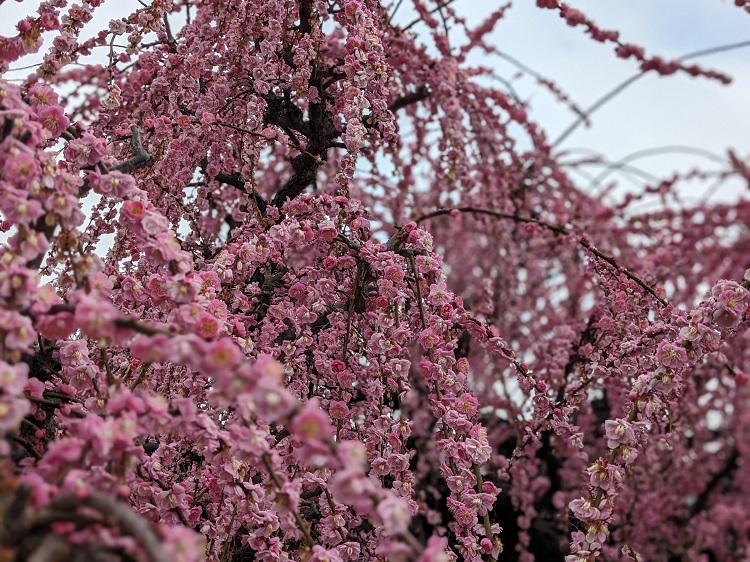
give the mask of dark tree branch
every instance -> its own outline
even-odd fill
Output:
[[[65,537],[52,532],[50,526],[57,522],[72,522],[81,525],[96,525],[111,524],[124,536],[129,536],[138,540],[143,550],[151,562],[170,562],[157,535],[149,522],[138,514],[127,504],[110,496],[96,492],[83,497],[68,493],[57,496],[50,501],[40,510],[27,509],[32,492],[28,486],[20,486],[5,505],[0,538],[0,545],[20,549],[16,559],[41,562],[64,561],[71,560],[71,544]],[[89,512],[80,512],[80,508],[87,508]]]
[[[129,159],[113,167],[112,169],[124,173],[131,173],[138,169],[149,165],[153,163],[152,157],[143,147],[139,130],[135,125],[131,127],[133,154]]]
[[[306,149],[292,159],[293,174],[272,199],[271,204],[280,208],[287,199],[293,199],[301,194],[306,187],[314,183],[318,168],[325,159],[325,154],[331,143],[340,136],[340,132],[336,129],[330,112],[326,106],[325,100],[317,103],[311,103],[308,109],[308,120],[304,119],[304,114],[290,98],[286,91],[284,97],[268,96],[265,117],[266,122],[280,127],[284,130],[289,129],[299,132],[308,138]],[[314,73],[309,82],[321,92],[321,75]]]
[[[221,172],[214,177],[217,181],[233,186],[250,197],[255,203],[261,214],[261,215],[265,216],[268,203],[263,197],[254,190],[250,191],[247,190],[245,181],[239,173],[230,173]]]
[[[71,513],[76,511],[81,506],[92,508],[107,518],[125,535],[137,538],[151,562],[170,562],[159,539],[148,521],[132,510],[130,506],[109,496],[98,493],[92,493],[83,498],[79,498],[73,494],[65,494],[58,496],[49,502],[45,509],[58,510]]]
[[[425,85],[421,85],[416,92],[406,94],[396,99],[388,108],[392,112],[394,113],[403,108],[414,103],[421,101],[430,97],[431,93]]]
[[[292,176],[280,190],[276,193],[271,202],[271,204],[277,207],[281,207],[287,199],[293,199],[301,194],[307,186],[312,184],[315,179],[320,160],[308,152],[306,152],[297,156],[292,159],[292,165],[294,172]]]
[[[299,15],[300,19],[299,30],[305,34],[309,34],[312,30],[311,20],[312,16],[312,4],[311,0],[299,0]]]

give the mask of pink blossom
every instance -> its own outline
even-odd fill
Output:
[[[70,141],[65,151],[66,158],[74,161],[78,166],[85,167],[92,166],[101,160],[107,153],[107,149],[106,144],[103,139],[94,136],[89,133],[83,133],[82,137]]]
[[[269,421],[274,421],[286,418],[292,412],[296,405],[294,397],[287,391],[276,377],[272,375],[266,375],[259,380],[252,394],[254,406],[258,416]],[[309,426],[299,426],[298,429],[303,432],[314,432],[320,429],[321,433],[325,431],[324,422],[320,421],[314,413],[310,413]]]
[[[68,438],[57,441],[51,445],[45,457],[44,462],[50,467],[67,465],[77,463],[80,459],[86,447],[86,443],[82,440],[77,438]]]
[[[475,511],[465,506],[461,505],[456,510],[454,514],[455,519],[457,523],[463,527],[467,528],[471,528],[477,524],[477,515]]]
[[[84,221],[84,216],[81,210],[79,201],[74,195],[57,193],[49,196],[44,203],[45,208],[50,212],[60,217],[60,222],[62,226],[69,229],[80,225]]]
[[[464,504],[471,509],[476,511],[480,515],[485,515],[492,509],[495,499],[491,494],[481,493],[467,493],[461,498]]]
[[[591,499],[587,498],[579,498],[570,502],[570,509],[575,517],[584,522],[593,521],[599,519],[601,515],[599,510],[593,504]]]
[[[29,411],[29,402],[23,398],[8,396],[2,396],[0,399],[0,435],[4,435],[11,431],[16,430],[22,419],[26,416]]]
[[[205,372],[215,376],[228,373],[239,363],[243,356],[238,347],[228,338],[221,338],[206,347],[205,354],[203,358],[202,368]]]
[[[465,450],[473,462],[481,465],[489,460],[492,451],[490,446],[486,443],[488,442],[470,438],[465,441]]]
[[[144,232],[151,236],[156,236],[166,231],[169,226],[168,220],[160,214],[156,212],[148,210],[143,215],[141,219],[141,226]]]
[[[7,38],[9,37],[0,37],[0,58],[7,62],[12,62],[18,59],[23,53],[23,47],[19,37]]]
[[[426,547],[421,554],[417,562],[449,562],[451,558],[446,551],[448,544],[447,538],[432,535],[429,539]]]
[[[290,427],[290,431],[304,442],[324,441],[332,436],[333,432],[329,419],[325,412],[320,408],[318,399],[310,399],[304,406],[302,410],[294,415]]]
[[[35,342],[37,335],[29,319],[16,312],[8,312],[0,310],[0,326],[2,326],[2,330],[0,334],[4,334],[4,339],[0,340],[1,345],[0,348],[4,347],[9,350],[26,351],[30,350],[30,346]]]
[[[189,506],[190,497],[186,493],[185,488],[179,484],[173,484],[170,489],[160,491],[155,494],[154,495],[157,507],[166,511],[173,510],[186,510]]]
[[[63,108],[58,105],[46,105],[39,108],[38,111],[39,118],[43,125],[49,132],[51,136],[58,137],[69,127],[70,123],[69,119],[65,116]]]
[[[355,375],[350,371],[344,371],[337,373],[336,378],[339,385],[343,388],[347,388],[351,387],[356,380]]]
[[[675,368],[680,367],[687,362],[687,354],[685,349],[666,340],[662,340],[658,346],[656,357],[663,366],[670,368]]]
[[[37,319],[36,326],[37,330],[45,337],[53,340],[60,339],[66,339],[75,329],[74,315],[68,312],[64,311],[53,315],[48,315],[42,316]]]
[[[411,520],[411,515],[406,500],[395,496],[389,496],[378,503],[376,510],[381,519],[383,532],[387,536],[397,536],[407,531]]]
[[[41,203],[35,200],[28,199],[24,193],[20,191],[14,192],[10,187],[4,187],[2,182],[0,182],[0,189],[4,190],[4,195],[0,200],[0,209],[8,221],[18,224],[27,224],[39,218],[43,213],[43,209]]]
[[[349,409],[346,403],[342,401],[333,401],[329,406],[329,413],[331,417],[335,419],[340,420],[346,419],[349,415]]]
[[[220,320],[206,312],[201,312],[195,323],[195,328],[197,335],[207,340],[215,339],[219,334],[221,326]]]
[[[635,433],[631,425],[628,421],[618,418],[614,420],[607,420],[605,423],[605,430],[608,441],[608,447],[613,448],[617,448],[620,444],[631,445],[635,443]]]
[[[343,544],[338,546],[337,548],[341,556],[345,560],[358,560],[361,550],[361,544],[354,542],[347,542]]]
[[[88,173],[88,181],[92,188],[95,192],[105,196],[123,198],[131,195],[135,187],[135,181],[132,176],[124,174],[118,171],[110,171],[106,176],[95,170]]]
[[[143,202],[138,200],[128,200],[123,203],[121,210],[122,216],[126,218],[129,221],[134,222],[138,222],[142,220],[145,214],[145,206]]]
[[[333,475],[330,481],[330,492],[337,501],[353,507],[358,514],[365,515],[371,512],[374,506],[371,495],[375,490],[373,482],[367,478],[365,474],[359,470],[353,469],[339,471]]]
[[[343,558],[339,554],[338,550],[334,549],[326,549],[318,545],[313,546],[311,555],[308,562],[343,562]]]
[[[114,338],[117,331],[115,321],[118,316],[118,311],[107,298],[99,298],[93,295],[84,295],[79,296],[74,313],[76,323],[86,335],[95,338],[109,339]]]
[[[0,388],[6,395],[14,395],[19,394],[24,388],[27,382],[29,369],[27,364],[21,363],[12,365],[0,360]]]
[[[16,153],[6,160],[3,170],[4,180],[19,187],[24,188],[33,180],[39,177],[40,173],[39,165],[31,151],[15,149]]]

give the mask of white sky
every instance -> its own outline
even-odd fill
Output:
[[[595,114],[591,128],[580,128],[561,145],[561,149],[585,148],[603,153],[609,160],[617,160],[637,150],[667,145],[685,145],[706,149],[722,155],[732,146],[743,156],[750,155],[750,47],[690,61],[731,74],[735,81],[729,86],[701,78],[695,79],[679,74],[664,78],[649,74]],[[585,108],[619,83],[637,72],[636,63],[615,58],[612,46],[593,42],[578,28],[568,27],[555,11],[537,9],[533,0],[518,0],[493,32],[493,41],[503,51],[552,80],[580,106]],[[620,30],[622,41],[644,45],[649,53],[673,59],[690,52],[750,39],[750,16],[734,6],[733,0],[570,0],[571,6],[580,9],[604,28]],[[521,77],[513,81],[514,88],[523,98],[531,101],[530,117],[542,125],[553,140],[576,117],[537,86],[532,78]],[[633,163],[660,176],[712,163],[693,155],[671,154],[641,159]],[[91,36],[111,19],[121,16],[140,6],[136,0],[107,0],[84,31],[84,37]],[[23,4],[8,0],[0,6],[0,35],[15,35],[14,22],[35,10],[39,0],[26,0]],[[471,21],[481,21],[487,10],[501,3],[472,0],[458,0],[452,5]],[[478,62],[496,67],[498,74],[510,80],[517,70],[498,58],[483,58]],[[730,198],[748,189],[735,182],[723,196]],[[697,199],[705,190],[705,186],[685,186]],[[21,60],[16,66],[36,63],[41,57],[35,56]],[[8,74],[7,78],[20,77],[23,72]],[[402,7],[404,20],[409,14]]]
[[[735,80],[729,87],[717,82],[678,74],[665,78],[648,74],[592,116],[592,128],[579,128],[559,148],[588,148],[604,153],[611,160],[617,160],[637,150],[666,145],[688,145],[724,154],[729,147],[735,147],[741,155],[750,155],[750,113],[748,107],[750,88],[750,47],[691,61],[731,74]],[[578,28],[567,27],[555,12],[537,9],[531,1],[517,2],[508,18],[494,33],[500,48],[542,74],[550,77],[582,107],[586,108],[615,86],[637,72],[636,63],[615,58],[611,46],[593,42]],[[701,0],[573,0],[571,4],[585,13],[604,28],[620,30],[622,41],[644,45],[649,53],[675,59],[687,53],[726,44],[750,40],[750,16],[736,8],[731,1]],[[532,100],[534,118],[545,127],[553,140],[575,118],[547,95],[538,93]],[[708,162],[695,156],[666,155],[639,160],[633,163],[660,175],[670,174],[674,169],[685,170]],[[704,191],[695,185],[696,197]],[[521,80],[531,86],[532,80]]]

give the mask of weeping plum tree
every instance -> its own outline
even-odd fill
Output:
[[[304,561],[380,560],[403,561],[740,561],[750,557],[750,360],[747,319],[750,298],[750,206],[744,192],[733,204],[684,205],[678,196],[681,175],[653,182],[617,203],[591,195],[570,179],[570,168],[512,91],[487,79],[493,70],[471,66],[472,52],[496,52],[488,35],[507,13],[503,5],[473,28],[451,2],[350,0],[154,0],[94,35],[81,32],[103,0],[48,0],[18,24],[18,36],[0,39],[2,71],[52,38],[43,63],[20,84],[0,81],[0,201],[3,235],[0,251],[0,406],[3,560]],[[655,57],[557,0],[537,2],[644,72],[681,73],[726,83],[721,73]],[[750,180],[749,161],[729,152],[717,179]],[[659,198],[658,211],[635,212],[644,197]],[[541,86],[570,104],[555,84],[538,76]],[[82,65],[98,51],[106,62]]]

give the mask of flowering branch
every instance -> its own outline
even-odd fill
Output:
[[[469,207],[461,207],[459,208],[439,209],[418,218],[414,222],[419,223],[434,217],[445,215],[451,215],[456,212],[488,215],[496,218],[512,220],[519,223],[538,225],[559,236],[568,236],[574,233],[562,226],[552,224],[536,218],[519,216],[514,214],[479,208]],[[581,246],[597,257],[610,265],[615,271],[620,272],[639,285],[642,289],[653,297],[662,307],[666,307],[669,303],[656,293],[654,289],[629,270],[620,266],[613,257],[597,249],[584,237],[579,237],[576,242]]]

